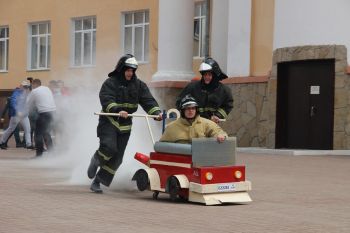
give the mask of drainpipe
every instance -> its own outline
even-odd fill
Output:
[[[205,45],[204,52],[205,57],[209,57],[209,45],[210,27],[210,0],[205,0],[206,15],[205,28]]]

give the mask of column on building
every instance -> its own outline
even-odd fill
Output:
[[[246,76],[250,76],[250,51],[251,17],[251,0],[221,0],[219,1],[212,1],[212,15],[211,20],[212,28],[210,37],[211,39],[211,56],[218,61],[222,69],[226,72],[229,77]]]
[[[159,0],[159,16],[158,39],[158,71],[152,76],[152,81],[168,81],[191,80],[195,75],[192,69],[193,55],[193,28],[194,6],[194,2],[191,0]]]

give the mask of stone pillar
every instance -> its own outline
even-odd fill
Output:
[[[158,63],[157,72],[152,76],[152,81],[168,81],[191,80],[195,75],[192,69],[193,55],[193,29],[194,7],[194,2],[191,0],[159,0],[159,20],[158,43]]]

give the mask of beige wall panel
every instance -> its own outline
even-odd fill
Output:
[[[204,58],[195,58],[197,59],[193,59],[193,70],[195,74],[195,77],[201,77],[201,75],[199,71],[199,67],[202,62]]]
[[[258,76],[267,75],[271,69],[272,65],[273,39],[274,15],[274,0],[252,0],[252,15],[251,52],[251,76]]]

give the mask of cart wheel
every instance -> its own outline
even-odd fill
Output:
[[[149,185],[149,181],[147,172],[145,170],[141,169],[134,174],[133,180],[136,180],[137,187],[139,191],[143,191],[147,189]]]
[[[159,192],[158,191],[154,191],[156,192],[153,192],[153,199],[156,200],[158,199]]]
[[[178,193],[180,189],[180,185],[176,177],[171,177],[169,180],[169,186],[167,187],[169,187],[168,191],[169,189],[170,198],[173,202],[174,201],[177,199]]]

